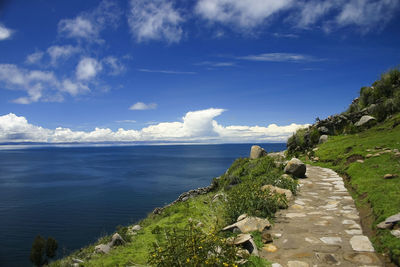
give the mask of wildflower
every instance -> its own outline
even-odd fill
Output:
[[[229,264],[224,262],[223,265],[223,266],[228,267],[229,265]]]
[[[186,261],[188,264],[190,261],[190,259],[188,257]]]

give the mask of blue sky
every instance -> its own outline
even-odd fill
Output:
[[[283,141],[296,129],[321,117],[344,111],[362,86],[370,85],[383,72],[400,63],[399,0],[332,0],[328,1],[256,0],[204,0],[182,1],[163,0],[83,1],[27,1],[0,1],[0,142],[15,141],[65,142],[76,141],[150,141],[225,142]]]

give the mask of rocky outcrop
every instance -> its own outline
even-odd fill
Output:
[[[303,162],[296,158],[292,158],[287,164],[284,169],[284,172],[288,174],[295,176],[293,177],[301,178],[305,177],[306,170],[306,166]]]
[[[267,153],[264,149],[257,145],[253,145],[251,148],[250,157],[250,159],[257,159],[267,155]]]
[[[270,190],[268,191],[274,194],[281,194],[285,195],[286,199],[289,201],[293,199],[293,195],[291,191],[287,189],[284,189],[270,185],[265,185],[261,187],[261,190],[265,191],[266,190]]]

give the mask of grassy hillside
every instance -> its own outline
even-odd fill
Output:
[[[400,114],[397,114],[384,122],[360,133],[336,136],[330,136],[327,142],[318,146],[318,149],[314,153],[314,158],[318,158],[317,162],[307,161],[312,164],[330,168],[348,177],[348,185],[354,189],[353,195],[359,208],[363,210],[371,208],[372,212],[371,224],[370,227],[374,236],[373,241],[375,247],[378,251],[388,253],[397,264],[400,264],[400,240],[392,236],[389,230],[380,230],[376,228],[376,225],[392,215],[400,212],[400,177],[389,179],[383,179],[385,174],[395,174],[400,175],[400,157],[397,153],[400,148]],[[304,154],[302,159],[307,159]]]
[[[191,198],[184,202],[179,202],[172,206],[165,208],[161,214],[150,214],[138,224],[143,228],[134,235],[130,235],[126,227],[119,228],[118,232],[128,242],[122,246],[116,247],[107,255],[94,253],[95,245],[107,243],[111,240],[111,236],[103,237],[94,244],[84,248],[62,259],[50,264],[50,266],[71,266],[75,257],[84,261],[80,266],[112,266],[145,265],[151,261],[152,265],[163,266],[171,266],[169,260],[174,263],[173,266],[178,266],[177,262],[183,260],[185,266],[236,266],[235,262],[240,259],[236,256],[236,249],[231,253],[231,248],[226,246],[226,239],[236,234],[219,231],[224,227],[236,221],[237,216],[246,213],[251,216],[267,217],[273,221],[274,214],[285,200],[283,196],[272,195],[267,191],[261,191],[261,185],[270,184],[291,190],[294,194],[297,187],[297,182],[291,178],[283,176],[283,166],[276,166],[273,159],[269,157],[265,157],[258,159],[252,159],[244,158],[236,160],[225,174],[213,181],[216,189],[206,194]],[[246,266],[268,266],[267,261],[251,256]],[[212,263],[209,257],[209,251],[217,247],[221,247],[228,252],[219,253]],[[259,233],[252,233],[257,245],[262,246],[261,238]],[[187,246],[181,246],[188,243],[198,245],[192,250]],[[200,240],[202,245],[196,244]],[[205,253],[205,258],[200,257]]]

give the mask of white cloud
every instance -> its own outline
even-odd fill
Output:
[[[344,4],[343,8],[339,14],[336,19],[337,24],[341,26],[356,25],[362,27],[367,27],[363,31],[368,31],[372,27],[385,23],[393,17],[398,9],[399,4],[399,0],[381,0],[377,1],[365,0],[352,0]]]
[[[74,54],[79,52],[81,50],[77,47],[74,47],[70,45],[60,46],[54,45],[56,46],[52,46],[47,49],[47,53],[48,53],[51,59],[51,64],[55,65],[59,59],[66,59],[73,55]]]
[[[4,25],[0,24],[0,41],[10,39],[13,33],[13,31],[12,30],[5,27]]]
[[[157,104],[156,103],[152,103],[146,104],[142,102],[138,102],[134,104],[128,109],[133,110],[146,110],[155,109],[157,108]]]
[[[99,41],[99,36],[101,31],[105,28],[109,26],[116,26],[119,20],[121,12],[115,1],[103,0],[96,8],[89,12],[84,12],[72,19],[64,19],[60,21],[58,25],[58,29],[59,33],[69,38],[84,39],[88,41]]]
[[[41,51],[38,51],[33,53],[29,55],[28,55],[25,62],[28,64],[38,64],[42,59],[44,55],[45,54]]]
[[[281,11],[291,7],[294,1],[290,0],[282,0],[278,1],[274,0],[199,0],[195,8],[196,13],[205,19],[214,22],[219,22],[225,24],[232,24],[244,28],[251,28],[260,25],[273,15]]]
[[[142,141],[153,142],[188,142],[213,143],[236,142],[284,142],[295,131],[300,128],[308,125],[291,124],[286,126],[280,126],[273,124],[266,126],[222,126],[214,119],[223,113],[224,109],[217,109],[211,108],[209,109],[189,112],[183,117],[181,121],[173,122],[165,122],[143,128],[139,130],[126,130],[121,128],[115,131],[107,128],[96,128],[92,131],[88,132],[82,131],[74,131],[68,128],[59,127],[53,130],[44,128],[30,124],[25,117],[15,115],[11,113],[0,117],[0,142],[47,142],[51,143],[68,142],[138,142]]]
[[[13,100],[14,103],[21,104],[28,104],[39,101],[50,102],[59,102],[63,101],[63,94],[66,93],[73,96],[91,91],[86,84],[79,82],[75,82],[70,79],[65,79],[61,82],[52,71],[30,70],[20,68],[12,64],[0,64],[0,83],[4,83],[4,89],[23,91],[27,92],[27,96],[21,97]]]
[[[102,70],[102,66],[100,62],[93,58],[87,57],[81,59],[76,68],[76,76],[78,80],[89,80],[95,77],[99,71],[100,72]]]
[[[142,72],[155,73],[172,74],[196,74],[196,72],[183,71],[167,70],[158,70],[142,69],[138,69],[138,71]]]
[[[301,62],[312,61],[316,61],[317,59],[311,56],[307,55],[300,54],[286,53],[263,53],[265,54],[251,55],[240,57],[237,58],[239,59],[253,61],[257,61],[276,62]]]
[[[130,0],[130,12],[128,16],[128,22],[132,33],[136,38],[138,42],[149,40],[164,40],[170,43],[175,43],[181,40],[183,31],[180,25],[183,21],[183,18],[177,9],[175,9],[171,1],[163,0],[155,0],[151,1],[141,0]]]
[[[202,66],[219,67],[232,67],[236,65],[236,63],[234,62],[218,62],[208,61],[204,61],[202,62],[196,63],[193,65]]]
[[[118,75],[124,72],[126,69],[125,65],[118,59],[117,58],[112,56],[108,56],[101,61],[105,63],[105,65],[109,67],[109,74],[112,75]]]

